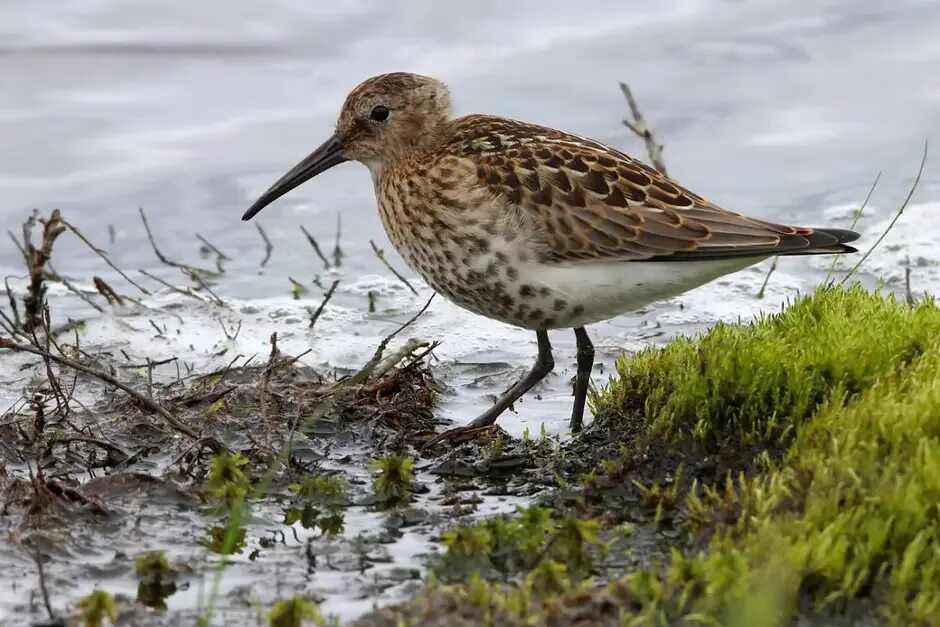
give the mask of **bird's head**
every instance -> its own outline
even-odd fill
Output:
[[[436,130],[450,119],[451,111],[449,89],[440,81],[430,77],[407,73],[390,73],[369,78],[353,89],[346,98],[339,115],[333,135],[279,179],[247,210],[242,219],[249,220],[268,204],[317,175],[338,164],[352,160],[359,161],[367,165],[374,176],[378,176],[389,162],[420,150],[433,140]]]

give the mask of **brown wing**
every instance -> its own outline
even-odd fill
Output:
[[[473,161],[480,184],[503,196],[541,228],[549,254],[558,261],[608,259],[629,261],[694,259],[854,251],[843,243],[859,236],[851,231],[803,228],[769,223],[728,211],[683,188],[644,163],[596,142],[555,130],[491,116],[469,116],[455,121],[448,147],[450,153]]]

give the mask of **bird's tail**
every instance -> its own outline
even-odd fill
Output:
[[[841,229],[817,228],[815,229],[807,229],[799,234],[782,237],[776,255],[806,255],[829,254],[841,254],[857,252],[855,247],[847,244],[860,238],[860,233],[849,230]]]

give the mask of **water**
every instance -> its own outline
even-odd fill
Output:
[[[312,348],[307,364],[357,367],[370,355],[379,339],[421,306],[430,292],[413,296],[391,277],[371,251],[369,239],[385,250],[391,264],[406,270],[381,230],[366,169],[351,163],[335,169],[270,206],[259,218],[275,246],[268,265],[259,266],[265,250],[253,223],[240,222],[241,213],[274,179],[327,137],[344,94],[364,76],[401,69],[436,75],[451,84],[457,111],[500,114],[569,130],[644,156],[642,144],[619,122],[627,112],[616,81],[628,81],[665,149],[669,172],[688,187],[729,208],[783,222],[845,226],[879,170],[884,173],[861,225],[870,243],[908,189],[925,140],[940,127],[940,86],[931,78],[940,64],[940,2],[832,0],[799,7],[784,1],[674,0],[647,6],[617,2],[343,2],[134,2],[62,0],[54,11],[38,0],[25,0],[5,9],[0,30],[0,226],[16,233],[29,210],[57,208],[135,277],[142,268],[179,284],[181,275],[159,263],[146,239],[136,208],[143,207],[165,254],[200,266],[198,232],[233,258],[216,290],[233,305],[230,311],[185,304],[186,332],[172,339],[154,338],[146,319],[170,314],[93,315],[86,342],[156,359],[181,352],[198,367],[211,367],[220,344],[243,354],[264,353],[271,330],[278,330],[289,353]],[[772,309],[825,276],[828,261],[785,259],[770,280],[765,300],[754,298],[766,272],[766,264],[591,329],[605,375],[617,354],[730,319]],[[435,373],[455,394],[442,398],[441,415],[456,421],[469,421],[504,380],[535,357],[534,334],[472,316],[438,298],[410,334],[441,342]],[[940,239],[940,175],[931,159],[913,205],[869,266],[868,278],[900,285],[910,256],[914,291],[933,291],[940,283],[934,252]],[[573,336],[555,332],[557,371],[500,423],[517,436],[525,429],[565,433],[574,355]],[[56,268],[84,287],[98,273],[127,295],[135,292],[69,235],[56,246]],[[0,407],[14,404],[29,379],[6,354],[0,363]],[[303,224],[330,254],[339,215],[344,266],[327,272],[298,229]],[[305,307],[319,304],[322,291],[311,281],[342,283],[314,333],[305,329]],[[87,306],[53,288],[55,316],[89,316]],[[20,286],[21,261],[13,245],[0,247],[0,271]],[[245,324],[237,340],[228,343],[219,322]],[[300,301],[291,300],[289,275],[309,289]],[[162,293],[144,302],[155,307],[184,300]],[[368,606],[333,602],[348,618]],[[375,314],[366,311],[369,291],[377,295]],[[373,600],[394,600],[395,589]]]

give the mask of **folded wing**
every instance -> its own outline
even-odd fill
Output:
[[[845,244],[857,238],[858,234],[848,230],[804,228],[771,223],[727,211],[673,182],[648,165],[594,141],[542,127],[489,116],[470,116],[459,121],[451,146],[452,154],[474,161],[478,182],[503,198],[535,225],[549,256],[559,262],[583,260],[666,261],[728,258],[732,257],[838,253],[855,251]]]

